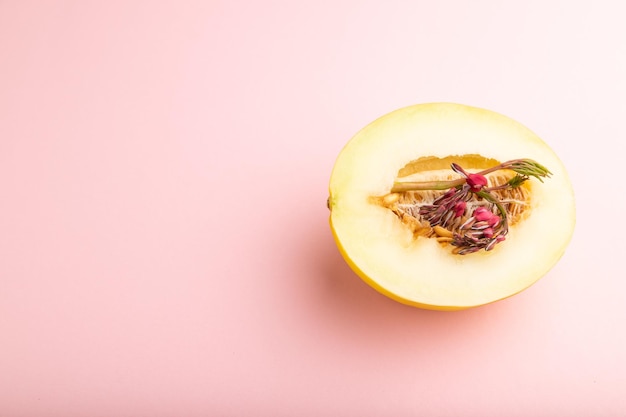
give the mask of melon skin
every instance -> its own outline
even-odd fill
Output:
[[[339,154],[331,175],[329,190],[330,225],[340,253],[354,272],[377,291],[399,302],[421,308],[440,310],[459,310],[483,305],[509,297],[526,289],[547,273],[562,256],[573,234],[575,223],[575,203],[573,190],[565,167],[548,145],[529,129],[508,117],[488,110],[452,103],[429,103],[402,108],[379,118],[358,132]],[[511,228],[506,241],[497,245],[494,250],[466,255],[453,255],[432,239],[415,237],[391,211],[370,202],[372,196],[383,196],[390,191],[400,169],[411,161],[427,156],[440,158],[476,154],[502,161],[529,157],[549,168],[553,175],[542,183],[533,178],[530,213],[527,218]]]

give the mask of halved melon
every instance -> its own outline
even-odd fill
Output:
[[[331,175],[328,202],[331,228],[340,252],[353,270],[367,283],[380,292],[400,302],[427,309],[456,310],[482,305],[506,298],[527,288],[548,272],[562,256],[571,238],[575,223],[575,208],[573,190],[565,168],[554,152],[536,135],[518,122],[492,111],[452,103],[432,103],[402,108],[377,119],[355,135],[340,153]],[[477,173],[506,161],[527,158],[549,169],[551,176],[542,180],[530,178],[510,193],[498,196],[507,201],[508,234],[488,249],[460,255],[447,237],[448,231],[434,233],[428,222],[419,215],[421,207],[431,204],[447,190],[402,191],[402,184],[409,182],[458,181],[464,177],[450,168],[452,162],[461,166],[469,173]],[[508,169],[486,175],[490,188],[505,182],[517,173]],[[475,197],[469,204],[475,207],[485,202]],[[472,214],[468,208],[466,216],[457,221],[457,225]]]

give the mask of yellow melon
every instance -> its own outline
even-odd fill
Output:
[[[491,111],[452,103],[430,103],[411,106],[394,111],[376,120],[357,133],[340,152],[331,174],[328,203],[332,231],[340,252],[353,270],[367,283],[382,293],[400,302],[423,308],[442,310],[458,310],[482,305],[509,297],[527,288],[547,273],[562,256],[571,238],[575,223],[574,194],[565,167],[549,146],[527,128],[512,119]],[[475,185],[474,180],[484,178],[487,183]],[[541,173],[533,175],[536,166]]]

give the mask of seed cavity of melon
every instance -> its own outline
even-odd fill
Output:
[[[392,192],[383,196],[372,196],[371,202],[392,211],[403,224],[412,232],[414,239],[425,238],[435,239],[444,247],[448,246],[453,239],[454,233],[462,233],[460,228],[470,220],[471,213],[478,207],[492,208],[492,203],[475,197],[468,201],[464,214],[454,218],[443,227],[439,225],[433,225],[420,214],[420,210],[423,206],[430,205],[438,198],[445,194],[448,190],[421,190],[413,191]],[[411,161],[398,171],[396,182],[425,181],[447,181],[457,179],[461,177],[450,169],[451,163],[456,163],[473,172],[499,165],[500,161],[475,154],[457,156],[449,156],[442,158],[430,156]],[[492,191],[493,196],[498,199],[506,211],[509,228],[526,219],[531,211],[532,186],[530,181],[526,181],[522,186]],[[507,170],[500,170],[486,175],[488,182],[488,187],[495,187],[504,184],[516,175],[515,171]]]

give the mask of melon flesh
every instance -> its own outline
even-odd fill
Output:
[[[397,110],[378,119],[357,133],[341,152],[335,164],[331,177],[329,191],[330,224],[337,244],[345,260],[364,281],[382,293],[403,303],[429,309],[450,310],[464,309],[489,303],[511,296],[527,288],[548,272],[562,256],[574,230],[575,210],[573,191],[565,168],[555,153],[536,135],[518,122],[497,113],[473,107],[448,103],[417,105]],[[390,210],[376,203],[372,197],[383,196],[389,193],[402,170],[411,162],[426,157],[447,161],[452,157],[471,171],[474,155],[501,162],[522,158],[530,158],[547,167],[553,174],[542,183],[533,178],[528,180],[531,197],[524,218],[510,227],[507,239],[488,252],[482,251],[466,255],[456,255],[434,239],[422,237],[416,239],[410,229]],[[421,167],[417,175],[427,178],[436,172]]]

